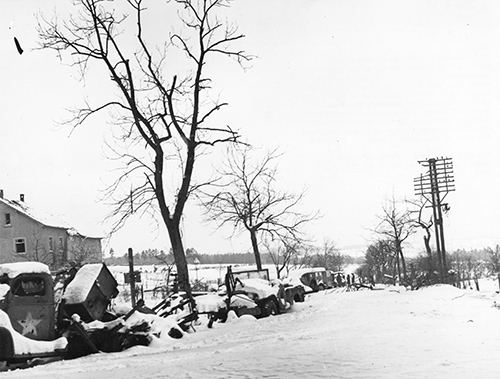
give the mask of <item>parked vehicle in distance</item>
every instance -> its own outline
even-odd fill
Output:
[[[294,302],[304,302],[305,287],[300,283],[294,284],[271,281],[268,269],[258,270],[232,271],[231,266],[228,266],[224,282],[218,293],[201,295],[194,298],[198,313],[209,315],[210,320],[208,326],[211,327],[214,321],[219,321],[225,322],[231,310],[239,317],[243,315],[251,315],[257,318],[261,318],[282,313],[288,311]]]
[[[332,274],[330,270],[328,270],[323,267],[315,267],[311,268],[303,268],[290,272],[287,278],[288,281],[292,281],[294,279],[299,279],[301,283],[312,290],[307,292],[315,292],[329,288],[332,288],[334,285],[334,279]]]

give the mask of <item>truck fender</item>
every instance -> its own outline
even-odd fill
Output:
[[[7,361],[13,358],[14,356],[14,345],[12,335],[10,331],[6,328],[4,327],[0,327],[0,361]]]

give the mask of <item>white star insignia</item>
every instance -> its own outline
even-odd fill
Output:
[[[34,319],[31,312],[28,312],[25,320],[19,320],[18,322],[22,327],[23,329],[21,333],[24,335],[30,334],[37,335],[37,331],[36,326],[41,323],[42,319]]]

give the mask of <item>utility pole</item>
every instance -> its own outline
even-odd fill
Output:
[[[128,252],[129,271],[130,285],[131,297],[131,301],[132,307],[135,307],[136,303],[135,284],[134,267],[133,256],[133,249],[129,247]]]
[[[419,162],[422,166],[428,169],[425,173],[414,179],[414,183],[415,195],[424,197],[430,204],[433,210],[433,215],[435,231],[436,249],[440,271],[441,282],[445,282],[447,274],[446,251],[445,244],[443,220],[442,213],[449,211],[449,205],[443,202],[449,192],[455,191],[455,183],[454,179],[452,158],[442,158],[432,158],[420,161]]]

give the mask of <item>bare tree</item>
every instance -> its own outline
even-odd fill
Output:
[[[425,249],[427,254],[428,260],[428,272],[431,276],[434,270],[433,263],[432,251],[431,247],[430,242],[432,236],[431,232],[433,225],[433,221],[432,214],[426,222],[423,214],[428,201],[422,198],[418,201],[412,201],[408,200],[408,202],[414,209],[410,211],[413,216],[413,222],[415,227],[423,229],[424,233],[423,237]]]
[[[490,265],[491,271],[497,275],[498,284],[500,290],[500,246],[496,244],[495,250],[494,250],[489,247],[486,250],[490,260]]]
[[[285,191],[275,189],[277,171],[275,163],[278,156],[275,151],[269,153],[260,161],[252,160],[251,155],[252,149],[247,146],[239,146],[229,151],[228,158],[224,169],[219,172],[223,183],[218,186],[215,193],[205,193],[203,204],[210,219],[218,223],[219,228],[227,224],[233,226],[233,231],[242,230],[248,231],[258,270],[262,269],[259,247],[259,232],[273,240],[284,241],[302,241],[301,226],[317,217],[317,215],[306,215],[296,210],[303,198],[303,194],[296,195]]]
[[[316,250],[317,252],[312,261],[312,265],[318,267],[322,267],[336,271],[342,271],[344,264],[345,258],[338,249],[333,241],[329,240],[325,240],[321,247],[317,247]]]
[[[397,209],[394,197],[390,202],[383,206],[382,214],[379,218],[380,222],[374,231],[385,239],[389,239],[393,244],[395,252],[396,264],[399,282],[402,283],[401,270],[403,273],[403,279],[406,281],[407,276],[405,259],[403,253],[403,242],[415,232],[415,227],[411,213],[408,209]]]
[[[362,274],[364,276],[368,276],[377,282],[381,282],[386,274],[391,270],[395,256],[392,240],[380,240],[368,246],[365,256],[365,262],[361,268]]]
[[[305,267],[312,267],[314,260],[316,251],[316,247],[311,244],[301,243],[300,245],[300,249],[297,250],[297,254],[292,259],[291,265],[297,269]]]
[[[263,244],[273,263],[275,267],[278,279],[280,278],[283,272],[288,275],[290,268],[294,261],[299,255],[300,245],[297,241],[281,241],[277,244],[272,244],[269,240],[264,240]]]
[[[189,278],[180,225],[186,203],[190,195],[202,184],[195,184],[192,177],[195,164],[203,146],[209,147],[220,143],[237,141],[238,135],[228,126],[220,126],[209,122],[212,115],[228,103],[213,101],[208,97],[212,79],[204,74],[207,63],[217,55],[231,57],[241,63],[252,59],[242,51],[231,47],[233,43],[243,38],[235,26],[221,22],[216,15],[217,10],[228,5],[228,0],[177,0],[166,5],[176,7],[182,26],[182,32],[172,34],[161,49],[146,40],[145,0],[125,0],[120,5],[128,9],[128,15],[117,17],[114,10],[118,5],[102,0],[77,0],[75,15],[62,22],[42,19],[38,25],[42,48],[55,50],[58,54],[67,53],[74,65],[79,67],[84,76],[89,65],[94,64],[105,70],[117,90],[107,102],[94,106],[88,105],[75,111],[71,124],[76,127],[98,112],[111,109],[116,117],[113,143],[125,145],[123,152],[116,145],[112,147],[125,166],[118,178],[109,188],[108,194],[113,200],[114,210],[111,217],[115,220],[113,230],[120,228],[130,215],[137,211],[159,213],[169,235],[178,272],[180,288],[190,293]],[[183,52],[186,60],[174,73],[170,54],[176,50]],[[156,2],[148,2],[152,6],[161,6]],[[124,191],[127,186],[133,189]]]

